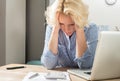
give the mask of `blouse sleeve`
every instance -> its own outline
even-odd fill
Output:
[[[75,58],[74,61],[77,62],[78,65],[80,69],[87,69],[92,67],[95,53],[98,39],[98,29],[96,25],[95,24],[91,24],[93,25],[89,25],[91,26],[87,29],[85,35],[86,33],[87,47],[87,48],[82,57],[79,58]]]
[[[52,69],[56,67],[57,65],[58,58],[58,54],[56,55],[53,54],[48,48],[48,43],[51,35],[52,29],[53,28],[48,25],[46,28],[45,42],[42,56],[41,57],[41,63],[48,69]]]

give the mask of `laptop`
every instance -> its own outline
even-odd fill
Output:
[[[91,70],[87,70],[73,69],[68,69],[67,71],[72,74],[76,75],[87,80],[98,80],[109,79],[120,78],[120,32],[114,31],[103,31],[101,32],[100,32],[98,40],[97,48],[96,49],[96,53],[94,59],[93,66]]]

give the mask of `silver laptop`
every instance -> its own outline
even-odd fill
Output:
[[[91,70],[87,70],[73,69],[68,69],[68,72],[78,76],[87,80],[98,80],[107,79],[120,78],[120,32],[114,31],[103,31],[101,32],[100,32],[97,46],[96,51],[96,52],[94,60],[93,66]]]

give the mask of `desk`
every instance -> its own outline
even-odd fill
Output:
[[[42,66],[29,65],[21,64],[8,64],[10,65],[1,66],[0,69],[0,81],[22,81],[22,80],[27,73],[30,72],[42,72],[57,71],[66,71],[67,68],[58,68],[54,70],[48,70]],[[87,81],[83,79],[78,77],[71,74],[70,75],[71,81]],[[6,70],[6,67],[17,66],[22,66],[20,65],[24,66],[23,65],[27,68],[18,69],[10,70]],[[115,79],[113,80],[101,80],[104,81],[120,81],[120,79]]]

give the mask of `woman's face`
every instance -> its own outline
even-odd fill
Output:
[[[71,36],[75,30],[75,24],[71,17],[67,15],[65,15],[61,13],[59,15],[59,20],[58,20],[62,31],[64,32],[69,36]]]

